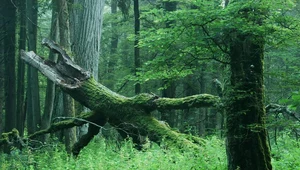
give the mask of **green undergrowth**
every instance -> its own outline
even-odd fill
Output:
[[[277,139],[276,145],[274,144],[273,144],[271,149],[272,155],[272,163],[273,167],[276,167],[273,169],[280,170],[300,170],[300,160],[299,162],[300,154],[300,143],[299,139],[298,141],[289,137],[288,135],[284,135]]]
[[[226,162],[225,147],[223,142],[215,137],[206,138],[206,144],[197,153],[194,151],[188,151],[184,152],[174,149],[161,148],[154,144],[141,151],[134,149],[133,144],[130,140],[117,144],[116,142],[104,140],[103,138],[96,138],[86,147],[81,152],[78,158],[68,156],[61,145],[54,145],[34,151],[27,149],[23,150],[22,152],[15,150],[9,155],[0,154],[0,170],[10,169],[31,170],[35,169],[40,170],[111,170],[141,170],[170,170],[203,169],[226,170]]]
[[[45,146],[36,150],[26,148],[23,151],[13,150],[10,155],[0,154],[0,169],[3,170],[73,170],[138,170],[188,170],[192,169],[197,170],[223,170],[227,169],[226,156],[224,141],[213,136],[205,139],[207,144],[204,144],[198,152],[192,151],[187,151],[183,152],[175,149],[160,148],[155,144],[151,144],[151,146],[141,151],[134,149],[133,144],[130,140],[121,143],[117,143],[114,141],[108,141],[102,138],[98,137],[92,141],[89,145],[82,150],[79,157],[75,158],[67,155],[62,144]],[[293,139],[287,136],[283,136],[277,140],[277,145],[272,144],[272,160],[273,168],[277,170],[285,169],[286,170],[291,170],[300,169],[300,163],[298,159],[300,158],[300,142]]]

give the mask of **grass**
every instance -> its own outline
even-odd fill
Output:
[[[189,169],[210,169],[221,170],[226,169],[226,157],[223,142],[215,137],[207,138],[207,143],[198,153],[190,152],[182,152],[178,150],[166,149],[162,149],[155,144],[154,144],[149,148],[143,151],[134,150],[133,143],[130,141],[123,142],[119,147],[113,142],[108,142],[101,138],[93,140],[88,146],[83,149],[78,158],[69,157],[62,146],[60,145],[53,146],[32,152],[31,150],[27,149],[21,152],[15,150],[9,155],[0,154],[0,169],[3,170],[9,169],[29,170],[33,169],[44,170],[94,170],[119,170],[117,169],[128,170],[140,169],[147,170],[174,170],[178,169],[182,170]]]
[[[138,151],[133,147],[133,143],[130,141],[126,141],[118,145],[114,142],[107,141],[102,138],[96,138],[86,147],[81,152],[78,158],[68,156],[62,145],[54,145],[34,151],[27,148],[21,152],[14,149],[10,155],[2,154],[0,156],[0,169],[3,170],[37,170],[110,170],[141,170],[188,170],[192,169],[197,170],[223,170],[227,169],[226,156],[224,142],[216,137],[213,136],[206,139],[206,145],[201,148],[197,153],[190,151],[182,152],[178,150],[170,149],[162,149],[155,144],[143,151]],[[278,145],[272,147],[272,162],[274,169],[279,170],[283,169],[288,170],[288,169],[295,170],[300,169],[300,162],[296,159],[300,157],[300,143],[295,140],[288,137],[283,137],[277,140]]]

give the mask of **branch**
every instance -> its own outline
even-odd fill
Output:
[[[266,107],[266,110],[267,114],[276,113],[282,113],[283,115],[287,115],[291,117],[300,122],[300,118],[297,117],[295,112],[294,112],[290,110],[289,110],[287,106],[284,106],[276,104],[270,103],[272,104],[268,104]]]
[[[72,96],[77,100],[92,110],[110,110],[105,102],[109,103],[105,98],[113,100],[110,102],[116,102],[116,105],[119,104],[123,107],[133,106],[141,106],[151,111],[155,110],[176,109],[186,109],[194,107],[217,107],[220,103],[220,99],[219,97],[207,94],[203,94],[197,95],[181,98],[172,99],[168,98],[159,98],[158,96],[151,94],[140,94],[136,96],[129,98],[118,94],[108,89],[107,88],[91,79],[89,72],[83,70],[82,68],[75,64],[73,62],[63,49],[62,49],[56,44],[54,42],[47,39],[43,39],[43,45],[44,45],[51,49],[51,50],[60,54],[61,60],[57,63],[50,62],[37,55],[33,52],[26,52],[22,51],[21,56],[27,63],[35,67],[40,71],[47,77],[58,85],[62,87],[64,91],[68,93]],[[88,102],[86,97],[93,97],[93,100],[97,100],[99,103],[99,105],[95,105],[95,103],[86,103]],[[89,86],[95,87],[92,95],[87,93],[91,93],[90,89],[83,87],[82,88],[83,84],[87,84]],[[102,105],[100,104],[102,100],[105,101]],[[78,91],[82,92],[79,96]],[[96,92],[98,95],[94,96]]]
[[[158,98],[158,99],[154,101],[157,110],[174,109],[187,109],[191,108],[208,107],[218,107],[220,103],[220,99],[218,96],[214,96],[209,94],[197,94],[199,95],[195,95],[181,98]]]
[[[161,98],[153,94],[142,93],[133,97],[126,97],[112,91],[96,81],[91,77],[89,72],[85,71],[80,67],[74,63],[64,50],[52,41],[44,39],[43,44],[55,52],[60,54],[60,60],[56,63],[46,60],[32,52],[27,52],[21,51],[21,58],[26,62],[36,68],[49,79],[62,88],[63,91],[67,93],[80,103],[94,112],[82,115],[78,118],[63,121],[52,124],[49,129],[39,131],[29,136],[29,138],[34,138],[40,135],[80,125],[84,123],[81,119],[93,122],[97,124],[102,124],[108,120],[109,123],[115,127],[121,127],[126,130],[126,136],[128,135],[132,137],[134,141],[137,141],[140,134],[149,134],[149,139],[155,142],[158,142],[162,139],[169,141],[170,145],[175,143],[182,148],[188,145],[194,148],[199,148],[194,143],[183,135],[177,134],[168,127],[162,125],[148,113],[155,110],[178,109],[186,109],[194,107],[218,107],[220,104],[220,99],[219,97],[207,94],[202,94],[190,96],[182,98]],[[81,148],[85,146],[96,132],[97,128],[95,125],[95,130],[89,134],[84,141],[74,148],[74,153],[78,153]]]

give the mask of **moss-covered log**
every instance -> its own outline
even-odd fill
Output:
[[[160,143],[164,138],[164,143],[170,146],[182,148],[191,148],[198,149],[201,140],[194,137],[190,138],[183,134],[173,131],[165,124],[157,120],[151,116],[150,112],[156,110],[162,111],[168,109],[185,109],[193,107],[211,107],[218,106],[220,101],[219,97],[207,94],[203,94],[174,99],[166,98],[161,98],[153,94],[147,94],[143,93],[133,97],[125,97],[110,90],[101,84],[95,81],[91,75],[74,63],[66,53],[66,52],[50,40],[44,39],[42,43],[53,51],[59,53],[62,59],[55,63],[45,60],[33,52],[29,52],[21,51],[21,58],[34,67],[35,67],[43,74],[63,89],[63,91],[69,94],[76,100],[93,111],[92,113],[88,113],[80,116],[77,118],[87,120],[96,124],[103,124],[107,121],[119,130],[124,137],[126,135],[132,137],[133,141],[137,142],[140,135],[148,135],[149,139],[155,142]],[[37,132],[29,137],[32,138],[42,134],[49,133],[62,129],[80,125],[84,123],[76,119],[71,119],[55,123],[48,129]],[[78,154],[81,148],[86,145],[95,133],[88,133],[86,140],[82,140],[73,147],[74,154]],[[94,131],[98,128],[90,128]]]

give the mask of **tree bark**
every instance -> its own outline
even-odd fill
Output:
[[[20,136],[24,136],[25,113],[25,63],[19,57],[18,59],[18,70],[17,77],[18,75],[17,82],[17,107],[16,105],[17,122],[16,126]],[[26,1],[21,0],[18,2],[19,12],[19,19],[20,25],[19,36],[20,34],[19,41],[19,49],[25,49],[26,47]]]
[[[173,80],[163,80],[162,84],[164,88],[162,91],[162,95],[163,97],[167,97],[174,98],[176,95],[176,82]],[[173,111],[167,111],[167,112],[161,115],[161,119],[167,122],[171,127],[175,127],[174,115],[177,114]],[[177,2],[169,2],[165,1],[167,2],[163,2],[164,6],[164,9],[168,12],[172,11],[176,11],[177,7]],[[166,28],[171,28],[171,24],[175,21],[168,20],[167,22],[166,20]]]
[[[16,84],[15,61],[15,52],[16,38],[15,34],[16,30],[16,8],[14,5],[15,2],[6,0],[3,4],[4,8],[5,7],[2,11],[3,18],[5,19],[5,24],[4,29],[6,34],[4,38],[4,55],[5,77],[5,82],[4,80],[5,88],[5,131],[10,131],[14,128],[16,127]]]
[[[4,75],[5,77],[4,70],[4,41],[3,41],[5,34],[4,32],[0,32],[0,133],[2,133],[4,129],[3,111],[4,107],[4,100],[5,102],[4,93]],[[0,29],[3,29],[5,24],[4,19],[2,15],[0,15]],[[3,12],[3,6],[0,6],[0,14],[4,13]]]
[[[171,130],[166,124],[157,120],[151,116],[150,112],[156,110],[162,111],[168,109],[185,109],[195,107],[205,107],[218,106],[219,102],[219,97],[206,94],[195,95],[183,98],[172,99],[168,98],[160,98],[156,95],[143,93],[133,97],[126,97],[118,94],[108,89],[104,86],[96,82],[90,74],[77,65],[72,62],[69,57],[64,51],[51,41],[44,39],[43,43],[54,51],[59,52],[63,58],[57,64],[44,60],[33,52],[22,52],[21,56],[26,62],[40,70],[43,74],[62,88],[67,93],[86,107],[94,111],[81,114],[78,118],[67,120],[63,122],[59,122],[52,126],[47,130],[38,132],[35,134],[30,136],[30,139],[42,134],[52,132],[59,129],[72,127],[73,126],[79,126],[85,122],[79,120],[84,119],[91,122],[96,123],[95,126],[105,119],[113,126],[118,129],[122,129],[123,133],[133,138],[133,142],[138,142],[139,136],[142,135],[148,135],[149,139],[155,142],[160,143],[164,138],[164,144],[175,147],[186,149],[188,148],[199,149],[198,144],[201,144],[201,139],[194,137],[189,137]],[[89,135],[93,135],[92,131]]]
[[[28,134],[31,134],[38,130],[41,124],[40,104],[39,89],[38,71],[30,66],[28,67],[27,76],[27,112],[26,110],[27,116],[26,115],[27,121],[27,126]],[[38,9],[37,0],[27,0],[27,7],[26,11],[28,19],[27,18],[28,36],[28,50],[31,50],[36,51],[37,35],[37,13]]]
[[[104,5],[104,1],[94,0],[87,1],[81,0],[74,0],[74,5],[81,6],[81,8],[72,8],[70,17],[71,45],[72,51],[74,54],[74,59],[82,68],[87,70],[91,72],[95,80],[98,80],[98,67],[100,52],[100,48],[101,34],[103,18]]]
[[[233,170],[239,169],[246,170],[260,169],[261,170],[272,170],[270,152],[267,140],[267,136],[265,120],[266,117],[264,105],[263,72],[264,42],[263,37],[249,33],[247,34],[239,32],[236,32],[232,38],[230,47],[231,85],[231,90],[228,96],[228,101],[226,109],[227,145],[228,169]]]
[[[74,54],[74,60],[83,68],[91,72],[96,81],[98,78],[98,68],[100,53],[100,47],[102,26],[103,18],[103,14],[105,2],[97,0],[92,0],[88,2],[83,0],[74,0],[73,5],[79,6],[83,8],[72,8],[71,13],[70,22],[70,26],[72,47],[72,51]],[[81,135],[87,133],[86,127],[89,125],[87,124],[80,128]],[[84,108],[86,111],[88,109]]]
[[[67,51],[71,51],[70,42],[70,32],[69,21],[68,4],[66,0],[59,0],[58,3],[58,7],[59,15],[58,13],[59,19],[59,25],[60,45],[66,49]],[[75,114],[74,101],[69,95],[64,93],[63,96],[64,117],[75,117]],[[70,128],[66,130],[65,129],[64,135],[65,133],[65,143],[66,149],[68,153],[71,153],[72,147],[75,143],[77,141],[76,134],[76,128]]]
[[[141,65],[140,53],[140,49],[138,45],[139,44],[140,26],[140,17],[139,4],[139,0],[134,0],[134,31],[135,35],[134,48],[134,66],[135,70],[134,74],[136,75]],[[137,94],[141,93],[141,85],[140,83],[136,83],[135,86],[135,94]]]
[[[55,90],[55,85],[52,81],[48,80],[47,81],[46,94],[45,99],[45,103],[44,112],[42,118],[42,122],[41,129],[46,129],[50,127],[50,125],[53,113],[54,106]],[[50,38],[57,42],[58,38],[58,1],[53,0],[52,3],[52,16],[51,23]],[[57,58],[56,54],[54,54],[51,50],[48,57],[48,59],[51,61],[56,62]],[[48,140],[49,136],[50,135],[46,135],[42,138],[44,142]]]
[[[118,43],[118,36],[116,32],[117,25],[115,24],[117,23],[113,23],[111,24],[112,34],[111,40],[110,51],[110,55],[114,55],[117,51]],[[112,0],[111,3],[111,13],[114,15],[118,14],[117,13],[117,0]],[[109,66],[113,67],[113,65],[111,61],[109,61]]]
[[[4,125],[4,121],[2,117],[3,113],[4,101],[5,101],[4,94],[4,45],[2,40],[0,40],[0,133],[2,134],[4,126],[2,125]],[[3,26],[2,18],[0,16],[0,27]],[[0,35],[0,39],[1,37],[3,35]],[[2,10],[1,8],[0,6],[0,10]]]

